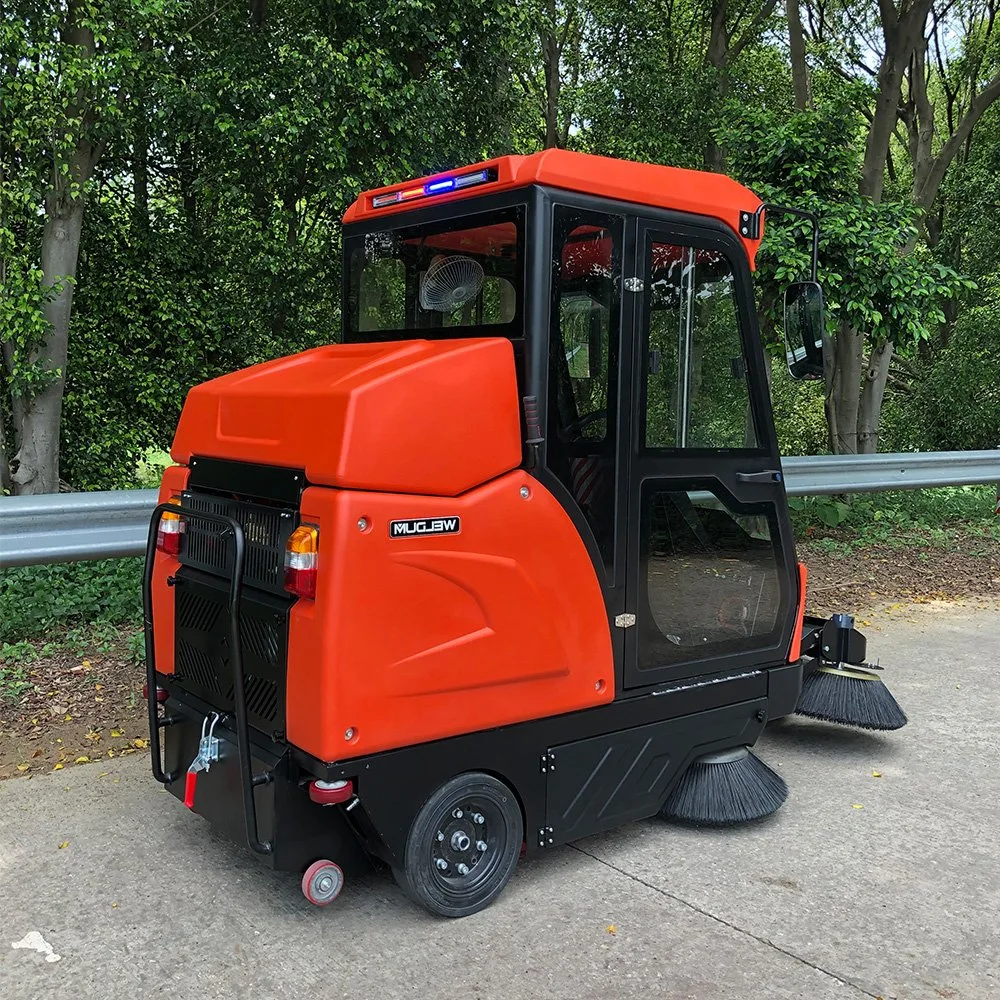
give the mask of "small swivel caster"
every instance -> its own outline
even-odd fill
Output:
[[[308,901],[318,906],[325,906],[334,901],[340,893],[344,885],[344,876],[342,870],[336,863],[322,859],[316,861],[308,867],[303,875],[301,883],[302,892]]]

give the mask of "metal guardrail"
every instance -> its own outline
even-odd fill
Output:
[[[996,483],[1000,483],[1000,449],[978,451],[793,457],[784,458],[782,462],[788,495],[794,496],[851,493]]]
[[[143,555],[149,520],[157,498],[156,490],[79,493],[0,498],[0,567],[4,567]],[[834,494],[989,483],[1000,483],[1000,449],[987,451],[791,457],[782,460],[787,494],[792,496]]]
[[[0,498],[0,567],[89,560],[141,555],[144,551],[150,517],[157,501],[157,490],[86,492]]]

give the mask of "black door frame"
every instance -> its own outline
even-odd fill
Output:
[[[752,284],[745,250],[735,235],[719,223],[666,220],[645,214],[631,220],[632,239],[627,238],[626,274],[631,275],[634,292],[627,292],[623,313],[622,371],[630,377],[621,387],[619,439],[621,450],[628,443],[627,462],[619,462],[619,495],[628,499],[623,527],[627,570],[624,666],[621,690],[633,691],[693,676],[785,663],[796,613],[795,554],[769,392],[765,358],[757,325]],[[651,484],[667,486],[677,491],[711,489],[738,510],[741,504],[765,507],[768,513],[778,566],[779,606],[778,622],[765,642],[748,639],[738,651],[671,664],[659,669],[639,669],[640,629],[634,627],[643,599],[641,549],[642,499]],[[656,241],[721,252],[731,266],[749,395],[758,441],[757,449],[664,448],[653,451],[644,448],[646,369],[642,355],[649,325],[650,246]]]

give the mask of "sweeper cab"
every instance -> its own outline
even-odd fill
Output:
[[[350,874],[384,863],[410,897],[437,915],[462,917],[493,901],[520,858],[646,816],[726,824],[773,813],[787,795],[783,781],[750,751],[767,722],[801,709],[835,721],[890,728],[906,720],[865,659],[864,641],[847,615],[824,621],[805,616],[806,572],[796,561],[751,281],[766,209],[748,189],[723,176],[552,150],[527,157],[507,157],[361,195],[343,218],[343,339],[337,343],[232,373],[191,389],[183,409],[150,531],[145,580],[147,691],[154,776],[189,807],[278,869],[301,873],[308,900],[330,903]],[[814,377],[822,371],[822,301],[815,274],[786,295],[787,359],[794,376]]]

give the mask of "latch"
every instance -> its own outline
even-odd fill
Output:
[[[189,767],[186,776],[184,805],[193,810],[197,776],[200,771],[209,771],[212,763],[219,761],[219,739],[214,737],[214,729],[220,718],[219,713],[213,712],[210,723],[208,715],[203,721],[198,753]]]

